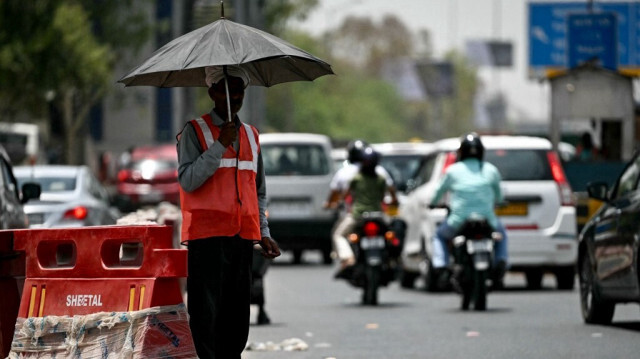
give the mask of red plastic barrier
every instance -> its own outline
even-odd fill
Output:
[[[187,275],[187,250],[172,248],[172,228],[168,226],[146,225],[142,226],[104,226],[64,229],[14,230],[14,249],[26,252],[26,278],[19,313],[20,317],[39,317],[47,315],[80,315],[105,311],[133,311],[158,306],[180,304],[183,300],[178,279]]]
[[[14,251],[26,254],[23,258],[25,278],[18,314],[18,324],[33,319],[45,327],[48,316],[79,316],[70,323],[76,323],[95,314],[101,316],[124,312],[134,316],[144,316],[144,322],[129,323],[143,337],[135,338],[135,358],[147,357],[151,353],[156,357],[190,358],[195,356],[179,281],[187,275],[187,250],[173,248],[173,228],[169,226],[153,225],[133,226],[106,226],[60,229],[39,229],[0,231],[0,238],[12,237]],[[66,341],[56,342],[58,327],[52,329],[53,339],[38,336],[14,339],[12,350],[35,357],[52,357],[82,353],[100,353],[100,344],[96,342],[71,347]],[[123,343],[118,342],[111,345],[110,350],[130,350]],[[15,334],[26,335],[13,325],[16,321],[14,316],[11,326]],[[112,338],[101,328],[98,339]],[[122,333],[121,328],[112,332],[119,339]],[[168,311],[164,318],[153,313]]]
[[[0,336],[0,358],[8,357],[14,332],[17,315],[20,304],[20,300],[25,274],[25,258],[24,253],[16,252],[13,247],[13,231],[0,231]]]

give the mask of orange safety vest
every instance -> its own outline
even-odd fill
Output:
[[[182,241],[219,236],[231,237],[237,235],[244,239],[253,240],[261,240],[257,191],[255,182],[258,168],[258,154],[260,149],[257,130],[252,126],[243,123],[239,130],[239,154],[230,145],[223,154],[219,167],[212,176],[205,181],[199,188],[191,192],[187,192],[180,188],[180,201],[183,218],[182,227]],[[212,123],[211,115],[207,114],[190,121],[197,133],[200,144],[205,152],[220,136],[220,128]]]

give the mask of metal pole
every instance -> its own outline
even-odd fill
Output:
[[[493,37],[495,41],[499,40],[501,37],[501,0],[493,0]],[[500,97],[501,89],[501,84],[500,73],[495,63],[493,63],[491,68],[495,92],[494,96],[497,101]],[[496,116],[494,112],[492,115],[490,127],[492,131],[501,130],[504,125],[502,118],[502,116]]]

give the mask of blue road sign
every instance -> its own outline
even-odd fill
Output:
[[[568,17],[572,14],[587,14],[587,2],[529,2],[529,24],[528,28],[530,77],[545,78],[548,71],[566,69],[569,65],[568,36]],[[618,71],[640,74],[640,26],[638,26],[640,19],[640,2],[593,2],[593,14],[606,13],[612,13],[616,15],[617,41],[616,46]]]
[[[613,13],[601,13],[593,14],[589,13],[587,14],[570,14],[568,17],[568,68],[574,68],[586,62],[591,62],[605,68],[615,71],[617,70],[617,40],[616,15]]]

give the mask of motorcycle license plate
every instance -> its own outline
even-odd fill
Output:
[[[469,240],[466,242],[467,246],[467,250],[470,254],[474,253],[483,252],[491,252],[493,249],[493,241],[489,239],[486,239],[482,240]]]
[[[361,240],[360,244],[361,248],[365,250],[382,249],[385,247],[385,239],[381,236],[376,236],[372,237],[363,237]]]

